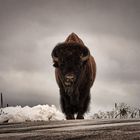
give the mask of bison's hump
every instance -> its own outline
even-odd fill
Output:
[[[78,43],[82,45],[83,47],[84,45],[84,44],[82,40],[74,33],[72,33],[66,38],[65,43]]]

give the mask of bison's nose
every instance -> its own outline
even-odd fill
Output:
[[[75,79],[75,75],[73,74],[67,74],[66,73],[65,78],[67,82],[72,81],[76,80]]]

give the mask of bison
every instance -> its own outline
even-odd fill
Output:
[[[84,119],[84,114],[88,109],[89,104],[90,100],[90,89],[92,86],[95,79],[96,73],[96,64],[94,59],[91,55],[89,50],[84,44],[82,40],[74,33],[73,33],[68,36],[68,37],[65,42],[57,44],[53,50],[51,56],[52,54],[53,61],[53,65],[55,68],[55,75],[57,83],[60,89],[60,100],[62,112],[66,115],[66,119],[75,119],[75,114],[77,114],[76,120],[77,119]]]

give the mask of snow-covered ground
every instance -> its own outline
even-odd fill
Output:
[[[41,121],[58,120],[65,120],[65,118],[64,114],[53,105],[50,106],[46,104],[47,105],[39,105],[32,107],[27,106],[23,107],[19,106],[11,107],[7,107],[0,109],[0,123],[5,122],[17,122],[34,121]],[[85,119],[91,119],[92,114],[91,113],[87,113],[86,115],[85,113]]]
[[[64,115],[53,105],[52,106],[46,105],[36,105],[38,106],[31,107],[27,106],[23,107],[19,106],[13,107],[7,107],[2,109],[1,112],[0,119],[0,123],[5,122],[17,122],[34,121],[40,121],[57,120],[61,120],[65,119]]]
[[[32,107],[27,106],[23,107],[19,106],[13,107],[8,107],[0,109],[0,123],[5,122],[17,122],[34,121],[41,121],[58,120],[64,120],[65,118],[64,114],[55,107],[54,105],[50,106],[46,104],[47,105],[39,105]],[[88,112],[90,113],[85,114],[85,119],[123,119],[123,118],[127,119],[136,118],[140,118],[140,109],[131,107],[126,104],[122,103],[119,103],[114,105],[116,106],[109,111],[99,111],[96,113],[92,111]]]

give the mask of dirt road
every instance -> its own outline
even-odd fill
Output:
[[[140,120],[75,120],[73,121],[58,121],[38,122],[34,122],[14,123],[10,123],[0,124],[0,140],[94,140],[140,140]]]

